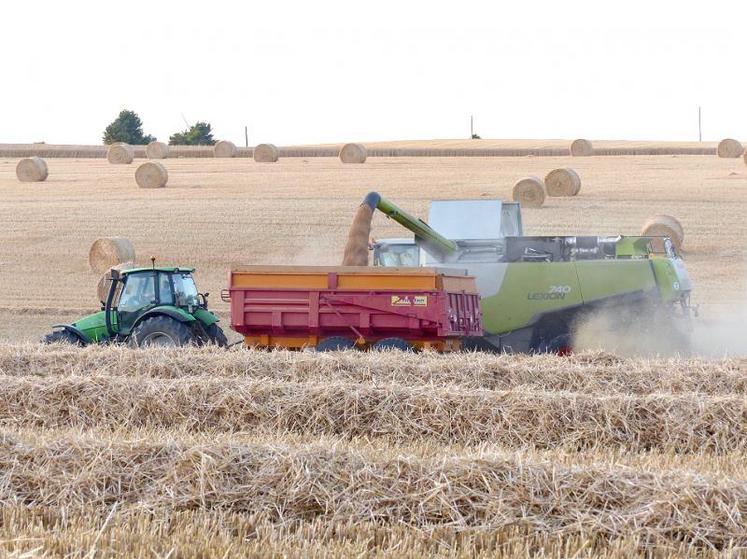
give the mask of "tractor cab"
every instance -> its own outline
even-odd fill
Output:
[[[92,343],[126,343],[139,347],[147,345],[176,346],[210,343],[226,345],[225,335],[217,324],[219,318],[208,310],[207,294],[199,293],[192,274],[194,270],[190,268],[152,266],[148,268],[138,268],[121,271],[112,268],[109,274],[109,290],[99,312],[82,318],[72,324],[54,326],[61,329],[48,334],[43,340],[47,342],[64,341],[85,345]]]
[[[166,268],[144,268],[121,271],[115,280],[116,272],[112,275],[113,281],[110,290],[111,302],[109,306],[117,315],[117,334],[128,334],[142,315],[152,309],[165,306],[178,308],[190,314],[201,307],[207,309],[207,300],[197,289],[192,273],[194,269]],[[101,310],[106,310],[106,301]]]

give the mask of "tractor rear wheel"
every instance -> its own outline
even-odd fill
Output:
[[[184,324],[176,320],[166,316],[156,316],[144,320],[136,327],[131,336],[130,340],[130,344],[135,347],[183,347],[197,342],[197,338],[191,328]]]
[[[228,341],[226,335],[217,323],[214,323],[204,329],[208,337],[208,344],[214,344],[220,347],[225,347],[228,345]]]
[[[321,352],[338,351],[342,351],[355,349],[355,340],[341,336],[332,336],[324,339],[316,345],[316,351]]]
[[[59,343],[63,343],[80,346],[84,345],[79,337],[68,330],[64,329],[62,330],[58,330],[45,335],[42,339],[42,343],[46,344]]]
[[[381,351],[394,350],[408,352],[414,351],[412,347],[405,339],[393,337],[391,338],[385,338],[379,340],[373,344],[372,349],[376,351]]]

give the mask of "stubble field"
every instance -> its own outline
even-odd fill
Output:
[[[376,190],[425,218],[429,198],[508,197],[516,179],[572,165],[584,183],[578,198],[549,200],[543,209],[523,211],[526,233],[636,234],[649,214],[664,212],[677,216],[685,227],[685,254],[706,330],[738,318],[744,295],[747,169],[742,161],[705,156],[617,156],[613,157],[373,158],[360,167],[325,158],[288,158],[267,166],[245,159],[165,160],[171,177],[165,190],[141,190],[134,185],[135,166],[111,166],[103,160],[48,159],[50,178],[42,184],[19,184],[14,177],[15,159],[0,159],[0,287],[0,554],[18,557],[96,556],[175,557],[308,556],[595,557],[739,555],[747,550],[747,366],[743,359],[622,359],[602,352],[564,358],[533,356],[268,353],[207,348],[162,352],[111,348],[46,348],[33,343],[50,325],[96,309],[96,275],[88,270],[87,250],[97,236],[126,236],[134,242],[140,260],[196,266],[198,284],[225,318],[226,307],[217,297],[231,265],[256,263],[337,264],[353,212],[366,192]],[[377,217],[373,229],[376,236],[403,236],[401,229]]]

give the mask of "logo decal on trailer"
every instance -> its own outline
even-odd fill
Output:
[[[413,296],[405,295],[401,296],[393,295],[391,298],[391,306],[427,306],[428,302],[428,296]]]

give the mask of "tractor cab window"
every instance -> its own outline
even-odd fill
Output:
[[[180,306],[199,306],[199,301],[197,288],[191,274],[185,273],[176,273],[172,275],[174,287],[174,291],[176,298],[176,304]]]
[[[131,312],[152,304],[155,302],[155,285],[153,273],[130,274],[127,278],[119,300],[118,309],[124,312]]]
[[[174,298],[171,286],[171,282],[168,274],[164,273],[160,273],[158,282],[159,288],[159,300],[161,305],[174,305]]]

